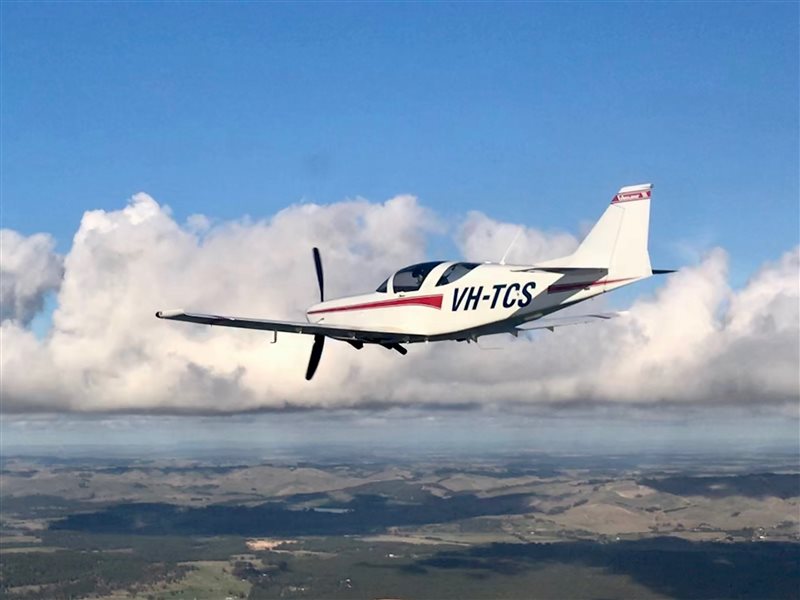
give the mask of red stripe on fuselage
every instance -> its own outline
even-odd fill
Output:
[[[582,282],[562,284],[555,284],[548,287],[547,292],[550,293],[557,293],[601,285],[617,283],[633,280],[638,278],[632,277],[633,278],[628,278],[608,280],[603,280],[591,282]]]
[[[411,305],[426,306],[441,310],[443,295],[428,296],[410,297],[351,305],[316,310],[307,312],[309,315],[314,314],[360,310],[366,310]]]

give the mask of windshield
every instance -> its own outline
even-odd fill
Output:
[[[446,269],[436,284],[438,286],[449,284],[459,279],[476,267],[479,266],[479,263],[455,263]]]
[[[393,284],[394,292],[404,292],[417,291],[421,286],[423,282],[432,269],[444,261],[435,261],[412,265],[399,271],[394,275]]]

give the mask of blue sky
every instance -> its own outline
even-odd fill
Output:
[[[2,3],[2,225],[24,233],[51,232],[65,253],[85,209],[118,209],[134,192],[145,191],[173,208],[179,220],[197,212],[222,220],[248,215],[263,218],[298,200],[326,203],[360,195],[376,202],[406,191],[453,220],[472,208],[498,219],[573,231],[581,220],[593,220],[620,184],[654,181],[652,252],[655,266],[675,266],[684,259],[678,248],[723,245],[731,254],[734,281],[741,281],[764,261],[776,258],[798,241],[798,4],[788,3],[611,3],[456,4]]]

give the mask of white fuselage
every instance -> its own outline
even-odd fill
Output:
[[[606,275],[594,278],[579,274],[566,275],[529,266],[488,263],[478,265],[456,280],[448,283],[439,279],[454,262],[443,262],[432,268],[416,291],[395,291],[392,276],[387,282],[385,291],[341,298],[316,304],[306,311],[308,322],[358,329],[387,331],[435,339],[439,336],[450,336],[457,332],[482,328],[481,334],[508,331],[518,325],[643,278],[639,277],[612,279]]]

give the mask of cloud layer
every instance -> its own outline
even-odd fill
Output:
[[[6,412],[69,411],[207,413],[294,408],[384,407],[403,405],[450,408],[478,406],[549,411],[567,406],[736,406],[796,413],[798,400],[800,248],[761,268],[741,290],[731,290],[727,281],[727,254],[717,248],[700,262],[668,278],[654,295],[636,300],[627,318],[503,342],[499,352],[457,343],[412,346],[406,358],[377,346],[358,351],[345,344],[330,342],[314,382],[302,379],[312,340],[282,333],[274,345],[269,334],[162,322],[153,317],[154,310],[174,307],[229,314],[299,320],[317,293],[310,248],[316,244],[323,252],[328,297],[371,289],[398,267],[424,258],[427,237],[442,230],[437,217],[411,196],[398,196],[380,204],[357,199],[324,206],[309,204],[291,206],[268,220],[244,220],[214,224],[200,214],[179,225],[167,209],[145,194],[137,194],[122,211],[87,211],[64,262],[53,253],[52,239],[41,234],[27,238],[7,229],[2,236],[2,393]],[[471,212],[456,230],[454,239],[467,260],[499,258],[520,227]],[[578,242],[572,235],[525,229],[509,255],[509,262],[539,260],[569,253]],[[25,326],[42,305],[42,295],[59,287],[51,334],[39,340]]]
[[[63,274],[61,258],[54,253],[55,242],[52,237],[46,234],[37,234],[25,237],[10,229],[1,229],[0,234],[0,321],[13,320],[26,325],[42,309],[46,294],[58,288]]]

